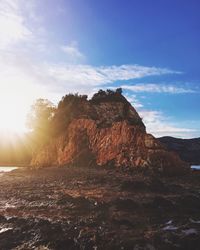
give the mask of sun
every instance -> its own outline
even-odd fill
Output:
[[[7,133],[12,133],[23,134],[26,130],[26,122],[27,108],[26,103],[24,103],[22,98],[12,95],[9,94],[8,96],[1,96],[0,94],[0,132]]]
[[[11,65],[6,65],[0,64],[2,71],[0,75],[0,135],[12,134],[16,134],[21,135],[28,131],[26,126],[27,114],[31,111],[31,106],[37,98],[42,98],[46,95],[47,91],[43,86],[41,86],[37,83],[37,79],[34,78],[26,72],[25,73],[16,62]]]
[[[15,134],[20,135],[24,134],[27,130],[26,124],[27,116],[27,115],[30,111],[30,107],[34,100],[35,100],[35,96],[31,88],[28,87],[24,85],[20,84],[16,81],[15,84],[11,84],[0,85],[0,135],[4,134],[4,137],[7,133],[8,135]]]
[[[31,105],[39,98],[48,98],[48,88],[43,84],[38,84],[38,78],[31,75],[29,71],[28,72],[24,71],[20,64],[19,65],[15,62],[10,65],[6,65],[0,63],[1,68],[0,81],[0,135],[8,133],[11,134],[23,134],[28,131],[26,125],[27,115],[31,109]]]

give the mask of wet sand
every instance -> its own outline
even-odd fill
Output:
[[[17,250],[22,249],[100,249],[133,249],[137,250],[144,249],[148,250],[161,249],[182,249],[195,250],[200,249],[200,171],[193,171],[189,176],[175,177],[162,177],[136,172],[128,172],[114,169],[92,168],[74,168],[48,168],[36,170],[20,169],[4,174],[0,177],[0,250],[6,250],[13,249]]]

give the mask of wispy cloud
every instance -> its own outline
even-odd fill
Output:
[[[61,50],[70,58],[68,59],[71,59],[75,61],[76,60],[81,60],[85,59],[85,55],[81,52],[78,46],[78,42],[76,41],[75,41],[71,42],[71,43],[67,45],[61,46]]]
[[[13,85],[20,84],[20,82],[26,82],[27,86],[30,84],[35,84],[47,89],[47,93],[51,92],[64,94],[66,92],[75,92],[84,93],[93,92],[96,88],[100,88],[116,81],[133,79],[155,74],[165,74],[167,70],[153,67],[146,67],[135,65],[109,66],[103,66],[95,67],[91,65],[69,65],[51,64],[47,62],[39,62],[34,60],[21,52],[20,53],[13,53],[6,52],[0,53],[1,81],[4,77],[4,84],[11,84],[11,80]]]
[[[186,138],[191,138],[195,134],[196,130],[180,126],[180,124],[175,124],[169,121],[169,118],[161,112],[160,112],[153,110],[138,110],[140,115],[143,119],[144,124],[145,123],[147,130],[148,133],[152,133],[153,135],[157,137],[166,136],[170,136]]]
[[[188,128],[190,127],[181,126],[181,124],[177,123],[171,121],[172,117],[169,118],[167,115],[159,111],[155,110],[153,110],[145,109],[145,106],[141,100],[135,95],[129,94],[131,93],[126,93],[125,96],[128,100],[136,109],[143,121],[146,127],[147,132],[153,134],[155,137],[170,136],[178,137],[183,138],[190,138],[195,137],[198,131],[194,129]]]
[[[138,110],[144,107],[144,106],[141,102],[141,100],[140,102],[136,95],[131,94],[131,95],[127,93],[124,94],[124,95],[126,98],[133,106],[135,108]]]
[[[179,87],[173,85],[165,84],[161,84],[145,83],[147,84],[143,84],[125,85],[120,86],[124,89],[132,91],[136,93],[142,92],[159,93],[163,93],[178,94],[193,93],[197,92],[195,90],[187,88]]]
[[[33,35],[29,28],[25,25],[24,19],[22,15],[21,14],[19,6],[19,1],[17,0],[5,0],[0,2],[0,35],[1,33],[0,40],[0,49],[4,49],[9,46],[17,43],[18,42],[25,41],[29,40],[32,36]]]
[[[63,81],[67,84],[68,83],[91,85],[95,86],[102,85],[124,80],[124,81],[133,79],[142,78],[148,76],[159,75],[172,74],[176,74],[176,71],[170,70],[165,68],[149,67],[137,65],[122,65],[118,66],[114,65],[110,66],[101,66],[97,67],[89,65],[59,65],[53,64],[55,65],[47,65],[48,74],[52,76],[53,78],[58,80]]]

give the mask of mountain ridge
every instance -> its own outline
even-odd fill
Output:
[[[192,165],[200,165],[200,137],[196,138],[186,139],[177,138],[169,136],[165,136],[165,137],[156,138],[167,148],[167,150],[176,152],[180,157],[183,160],[187,162]]]

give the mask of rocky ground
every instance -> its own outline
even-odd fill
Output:
[[[5,174],[0,177],[0,250],[43,249],[91,249],[95,250],[102,249],[130,249],[134,250],[177,249],[200,250],[200,172],[194,172],[184,177],[160,177],[134,171],[130,172],[114,169],[92,168],[47,168],[36,170],[20,169]]]

